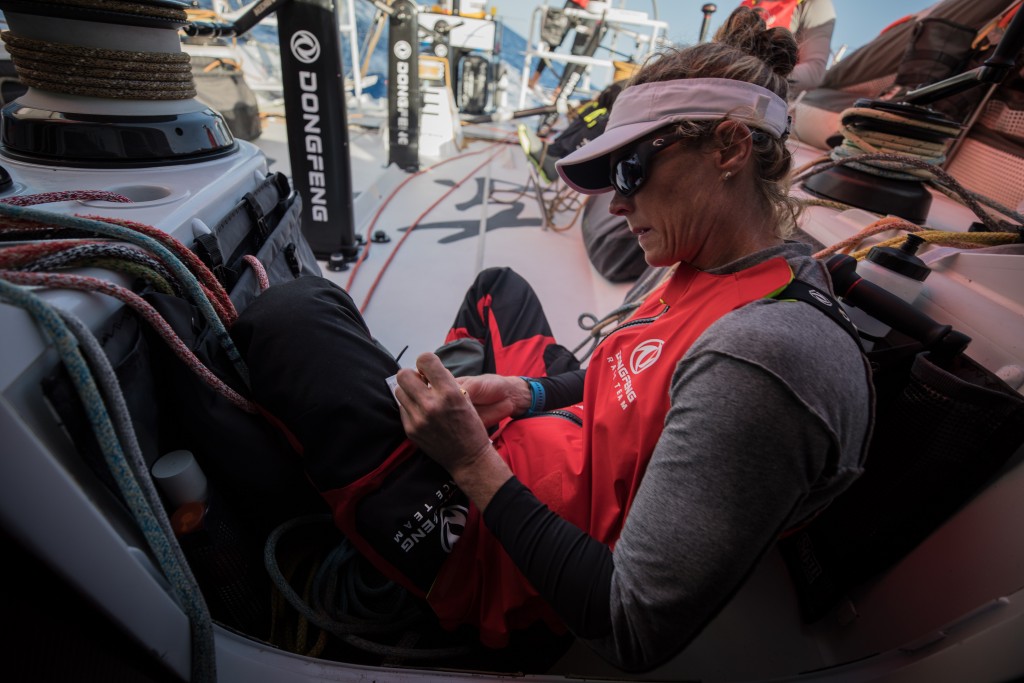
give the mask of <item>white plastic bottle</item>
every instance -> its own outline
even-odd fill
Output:
[[[174,509],[191,502],[206,503],[208,495],[208,483],[205,475],[191,452],[187,450],[175,450],[164,455],[154,463],[151,470],[154,481]]]
[[[858,263],[857,272],[859,276],[887,290],[909,303],[914,303],[923,288],[924,282],[931,270],[915,253],[924,240],[911,232],[899,248],[887,247],[874,247],[868,254],[866,258]],[[844,307],[863,336],[881,339],[889,333],[890,327],[858,308],[844,303]]]

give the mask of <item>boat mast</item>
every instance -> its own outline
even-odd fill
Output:
[[[334,2],[329,0],[273,0],[257,3],[231,25],[196,22],[184,28],[186,35],[207,36],[240,36],[276,10],[289,152],[293,184],[303,201],[301,218],[303,233],[317,258],[328,260],[351,260],[358,256],[359,244],[355,235],[347,114],[337,11]]]
[[[289,153],[293,183],[304,200],[302,215],[303,232],[317,258],[329,258],[338,252],[346,259],[354,258],[358,251],[354,228],[352,188],[347,116],[337,14],[333,3],[314,0],[289,0],[278,9],[279,40]]]

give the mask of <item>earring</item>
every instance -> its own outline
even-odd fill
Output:
[[[723,182],[728,180],[732,177],[732,172],[730,171],[726,171],[721,175],[721,179]]]

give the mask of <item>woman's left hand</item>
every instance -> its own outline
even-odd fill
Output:
[[[416,370],[403,369],[398,372],[396,395],[401,407],[401,419],[407,434],[413,442],[455,477],[461,469],[472,467],[478,459],[491,451],[491,443],[484,425],[474,406],[453,376],[434,353],[423,353],[417,359]]]

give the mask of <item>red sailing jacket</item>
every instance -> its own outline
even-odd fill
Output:
[[[743,0],[740,5],[752,8],[761,12],[768,28],[778,27],[790,29],[792,18],[797,6],[804,0]]]
[[[594,352],[586,375],[583,404],[537,417],[508,421],[493,438],[494,445],[518,478],[552,510],[608,546],[613,548],[661,431],[669,406],[669,385],[677,363],[701,333],[722,316],[754,300],[772,296],[790,283],[793,274],[786,260],[777,257],[735,274],[713,275],[682,265],[670,280],[652,292],[630,320],[611,333]],[[463,533],[426,597],[444,625],[474,624],[480,627],[482,642],[497,647],[506,644],[509,631],[522,628],[541,618],[557,630],[561,622],[518,570],[494,536],[483,525],[479,511],[472,507]]]

